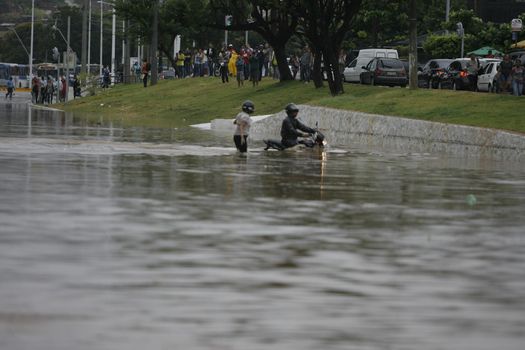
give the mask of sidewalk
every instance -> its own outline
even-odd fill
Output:
[[[6,91],[0,91],[0,103],[3,104],[9,103],[16,104],[23,104],[32,103],[32,97],[30,92],[25,89],[16,89],[13,94],[12,100],[5,98],[6,94]],[[43,104],[33,105],[35,107],[48,107],[52,108],[56,103],[56,95],[53,99],[54,103],[48,106]],[[74,89],[70,88],[70,95],[69,93],[70,100],[73,100],[73,90]]]
[[[0,103],[5,104],[9,103],[16,104],[26,104],[31,102],[31,93],[29,92],[15,90],[13,94],[12,100],[4,98],[6,97],[6,93],[4,90],[0,96]]]

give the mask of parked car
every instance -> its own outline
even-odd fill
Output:
[[[366,66],[369,63],[372,58],[368,57],[359,57],[350,62],[350,63],[344,70],[344,81],[347,82],[359,83],[360,81],[360,75],[363,70],[362,66]]]
[[[418,86],[421,88],[431,88],[435,89],[438,88],[440,78],[444,73],[446,69],[450,64],[454,60],[450,59],[431,59],[426,63],[418,73]]]
[[[523,65],[524,63],[525,65],[525,51],[521,50],[517,50],[519,51],[514,51],[509,53],[511,60],[514,61],[517,59],[520,59]]]
[[[378,85],[397,86],[406,87],[408,80],[405,69],[402,63],[399,59],[389,58],[373,58],[367,65],[362,67],[363,71],[360,75],[360,82],[363,84]]]
[[[439,77],[438,88],[442,89],[463,90],[476,90],[478,86],[471,86],[472,82],[470,75],[467,70],[467,65],[470,60],[469,58],[460,58],[452,61],[443,74]]]
[[[495,77],[497,73],[497,70],[499,66],[501,61],[497,62],[491,62],[486,65],[481,73],[478,77],[477,87],[479,91],[497,92],[497,81],[495,81]]]

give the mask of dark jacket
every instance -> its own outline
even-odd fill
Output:
[[[296,118],[289,116],[287,116],[283,121],[281,129],[281,136],[283,145],[289,147],[293,146],[297,144],[297,138],[302,135],[301,131],[308,133],[313,133],[316,131],[313,129],[308,127],[303,124]]]

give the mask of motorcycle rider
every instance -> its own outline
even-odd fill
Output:
[[[243,153],[247,152],[247,139],[249,134],[249,130],[252,122],[250,115],[254,112],[255,108],[254,103],[249,100],[245,100],[242,105],[242,111],[236,117],[233,123],[237,126],[234,135],[234,142],[239,152]]]
[[[297,118],[298,113],[299,109],[294,103],[289,103],[285,108],[286,113],[287,117],[283,120],[281,128],[281,143],[284,148],[289,148],[295,146],[299,143],[298,137],[307,137],[311,134],[315,134],[315,129],[306,126],[300,122]]]

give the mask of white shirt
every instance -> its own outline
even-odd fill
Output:
[[[236,116],[235,120],[236,128],[234,135],[241,135],[241,128],[240,130],[241,124],[243,127],[243,134],[247,136],[249,134],[249,130],[252,122],[250,117],[248,113],[242,112],[241,112]]]

